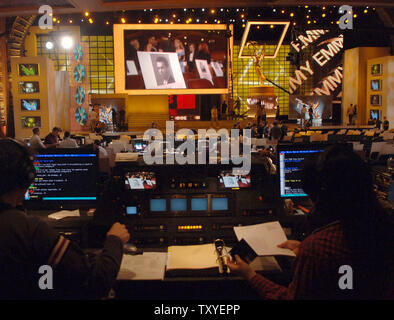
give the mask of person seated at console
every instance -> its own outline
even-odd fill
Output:
[[[47,148],[55,148],[57,145],[58,147],[59,139],[59,134],[61,131],[61,129],[57,127],[54,127],[50,133],[45,137],[44,144],[46,147]]]
[[[314,204],[310,225],[318,228],[302,242],[290,240],[277,246],[291,249],[295,253],[293,281],[287,287],[277,284],[258,274],[237,255],[234,261],[227,260],[230,271],[244,276],[263,298],[272,299],[394,299],[394,227],[393,220],[382,207],[373,189],[372,177],[367,166],[359,156],[343,146],[330,146],[322,153],[309,160],[304,161],[301,173],[302,187]]]
[[[28,150],[23,144],[11,139],[0,139],[0,146],[0,270],[0,299],[95,299],[106,297],[114,284],[121,264],[124,244],[129,240],[130,236],[125,226],[119,223],[114,223],[107,233],[102,252],[97,255],[88,257],[77,244],[60,235],[44,221],[37,217],[28,215],[20,208],[27,190],[35,178],[35,169],[32,158]],[[43,284],[49,287],[46,291]]]
[[[33,134],[30,139],[29,142],[30,143],[30,147],[33,151],[37,151],[41,149],[45,149],[46,147],[43,143],[40,137],[40,128],[37,127],[33,129]]]
[[[70,133],[69,131],[65,131],[63,140],[59,143],[59,148],[78,148],[78,145],[75,139],[73,139],[70,137]]]

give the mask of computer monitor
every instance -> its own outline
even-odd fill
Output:
[[[279,194],[281,198],[306,198],[307,195],[301,186],[300,167],[303,160],[314,154],[323,152],[325,148],[329,146],[329,144],[316,144],[313,143],[309,144],[294,144],[290,145],[280,144],[277,147],[278,170],[279,184]]]
[[[36,169],[36,176],[35,180],[29,188],[25,195],[25,206],[29,208],[45,209],[78,208],[93,208],[96,206],[98,190],[97,186],[98,170],[98,153],[91,148],[81,149],[65,149],[58,148],[54,149],[44,149],[34,157],[34,165]]]
[[[134,149],[134,152],[143,152],[145,149],[148,143],[149,142],[139,139],[135,139],[131,141]]]

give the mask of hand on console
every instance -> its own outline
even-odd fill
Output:
[[[121,224],[118,222],[115,222],[107,233],[107,236],[113,235],[116,236],[121,239],[124,244],[128,242],[130,238],[130,235],[125,225]]]

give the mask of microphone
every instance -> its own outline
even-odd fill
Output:
[[[222,274],[226,271],[227,271],[227,266],[223,258],[223,251],[225,244],[224,246],[224,241],[221,239],[216,239],[214,243],[215,245],[216,251],[218,258],[219,269],[219,273]]]

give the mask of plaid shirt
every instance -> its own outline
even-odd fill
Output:
[[[341,290],[338,284],[340,277],[344,275],[338,272],[340,265],[347,265],[352,266],[352,255],[345,241],[342,227],[339,222],[334,222],[314,232],[301,243],[299,247],[299,252],[294,262],[294,272],[293,279],[288,287],[279,285],[258,274],[250,280],[251,285],[259,294],[262,298],[275,300],[288,299],[353,299],[354,290]]]

